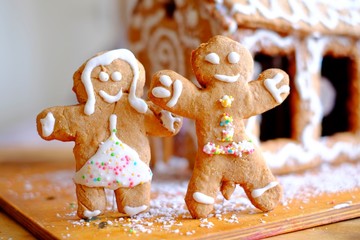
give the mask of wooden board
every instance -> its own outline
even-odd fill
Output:
[[[49,163],[41,162],[14,163],[1,163],[0,174],[0,206],[9,214],[39,239],[123,239],[135,237],[139,239],[195,239],[227,239],[247,238],[251,239],[267,237],[358,217],[360,216],[360,187],[345,191],[329,193],[311,194],[305,197],[289,199],[290,194],[284,202],[271,212],[263,213],[251,207],[241,195],[233,195],[237,200],[230,202],[219,199],[216,208],[218,214],[203,220],[197,220],[191,219],[182,201],[189,173],[182,169],[166,174],[166,168],[162,176],[153,180],[152,209],[151,214],[144,214],[138,217],[130,218],[123,217],[119,213],[112,211],[111,204],[106,216],[99,217],[90,221],[79,220],[75,214],[76,210],[75,190],[71,178],[73,174],[73,162],[53,162]],[[306,195],[310,190],[305,189],[300,195]],[[156,198],[163,198],[160,205]],[[298,175],[295,180],[298,181],[302,176]],[[165,188],[167,192],[160,192]],[[170,184],[170,188],[165,187]],[[182,186],[178,188],[173,186]]]

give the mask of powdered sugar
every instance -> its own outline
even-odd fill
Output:
[[[283,205],[295,199],[300,199],[305,201],[312,197],[318,196],[323,194],[332,193],[337,193],[351,190],[360,187],[360,163],[354,164],[346,163],[338,166],[335,166],[327,164],[323,164],[320,168],[308,171],[301,174],[292,174],[281,176],[280,175],[279,180],[284,190],[284,196]]]
[[[187,168],[186,163],[183,159],[173,158],[168,165],[160,163],[154,171],[154,178],[152,186],[152,198],[149,212],[140,214],[131,218],[121,218],[113,223],[123,227],[124,231],[130,231],[134,234],[145,233],[149,234],[158,231],[174,234],[190,236],[196,233],[196,229],[190,231],[182,229],[183,221],[191,218],[185,205],[184,198],[187,187],[187,183],[191,173]],[[323,165],[319,168],[302,173],[279,176],[278,179],[284,190],[284,195],[281,205],[286,208],[293,200],[300,200],[305,204],[312,198],[324,194],[338,193],[351,190],[356,188],[360,188],[360,163],[355,165],[346,163],[339,166],[327,165]],[[220,192],[215,200],[214,213],[207,218],[196,220],[200,228],[212,229],[218,221],[222,221],[228,224],[242,224],[241,219],[239,219],[239,213],[244,212],[248,214],[257,214],[260,212],[252,206],[241,187],[237,187],[230,200],[225,200]],[[263,213],[258,220],[258,224],[267,224],[268,213]],[[331,208],[338,209],[352,205],[350,201],[343,204],[339,203]],[[299,207],[304,210],[306,205]]]
[[[208,218],[193,220],[186,208],[184,198],[191,173],[187,166],[188,161],[178,158],[173,158],[168,164],[158,162],[154,171],[154,177],[152,183],[152,193],[149,211],[129,218],[117,213],[112,191],[106,190],[108,204],[106,216],[98,216],[91,220],[79,220],[76,216],[76,204],[68,201],[75,201],[75,191],[72,180],[73,170],[62,170],[28,176],[26,179],[19,174],[14,176],[14,182],[23,182],[22,195],[11,189],[7,190],[12,196],[29,201],[57,194],[57,209],[56,219],[69,223],[60,235],[64,238],[74,238],[75,231],[94,228],[107,230],[111,237],[116,232],[131,236],[138,236],[142,234],[169,234],[175,238],[179,236],[197,236],[204,231],[214,231],[219,223],[235,225],[241,227],[248,225],[249,218],[256,219],[250,224],[266,224],[271,222],[276,212],[262,213],[252,205],[241,187],[236,188],[230,200],[225,200],[223,196],[219,193],[215,199],[214,210]],[[307,209],[307,204],[311,202],[313,198],[317,196],[351,191],[355,189],[360,189],[360,163],[352,164],[345,163],[337,166],[331,165],[323,165],[318,168],[301,173],[278,176],[278,180],[284,191],[284,196],[278,208],[290,211],[302,211]],[[332,201],[327,208],[336,211],[350,207],[359,200],[350,198],[340,201]],[[59,197],[59,192],[68,196],[62,206]],[[291,204],[296,200],[301,202],[301,206]],[[50,227],[57,223],[48,222]],[[40,183],[49,182],[46,184],[38,185]],[[190,220],[192,223],[189,228]]]

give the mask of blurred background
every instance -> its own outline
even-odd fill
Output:
[[[135,1],[117,0],[108,0],[104,1],[94,0],[64,0],[60,1],[46,0],[0,0],[0,50],[1,54],[0,63],[1,76],[0,112],[0,153],[9,146],[20,145],[49,144],[37,136],[35,123],[36,115],[43,109],[51,106],[75,104],[76,100],[72,88],[72,75],[83,62],[98,52],[111,49],[127,47],[126,36],[126,27],[127,15]]]

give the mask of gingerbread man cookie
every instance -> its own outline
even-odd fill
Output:
[[[138,97],[142,95],[145,81],[145,72],[142,65],[128,49],[118,49],[99,54],[84,63],[74,74],[74,85],[73,89],[80,104],[69,106],[64,106],[48,108],[39,114],[37,118],[37,126],[39,135],[46,140],[74,141],[75,145],[73,150],[76,163],[76,172],[74,178],[78,203],[78,216],[82,218],[90,218],[104,213],[106,206],[105,188],[114,190],[118,211],[131,216],[148,209],[150,198],[150,183],[152,176],[149,166],[150,158],[150,149],[147,135],[162,136],[171,136],[178,132],[182,124],[182,119]]]
[[[194,218],[206,218],[213,208],[217,192],[220,190],[226,199],[229,199],[237,184],[243,187],[252,204],[263,211],[269,211],[276,206],[282,194],[282,189],[267,166],[259,147],[252,142],[245,132],[244,119],[264,112],[280,104],[289,94],[289,79],[286,73],[278,69],[270,69],[261,73],[257,80],[250,81],[253,70],[253,59],[249,51],[237,42],[223,36],[215,36],[206,43],[200,45],[192,54],[191,58],[193,70],[201,88],[196,87],[192,82],[177,73],[170,70],[159,71],[153,77],[149,94],[149,99],[163,108],[180,115],[195,120],[198,143],[197,155],[193,172],[185,199],[188,209]]]

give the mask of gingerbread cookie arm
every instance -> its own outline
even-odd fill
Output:
[[[249,83],[249,101],[251,106],[257,106],[252,108],[252,111],[247,112],[248,115],[244,117],[247,118],[264,112],[281,104],[286,98],[290,94],[289,79],[288,74],[283,71],[279,69],[268,69],[260,74],[257,80],[253,81]]]
[[[151,82],[149,94],[148,95],[150,100],[156,104],[164,109],[176,114],[186,117],[194,119],[197,115],[197,110],[195,102],[200,98],[200,89],[195,86],[191,81],[185,78],[179,74],[173,71],[169,70],[165,70],[155,73]]]
[[[77,106],[55,107],[46,109],[37,116],[37,130],[39,134],[43,139],[48,140],[55,140],[53,139],[64,141],[74,141],[76,134],[74,126],[77,126],[72,122],[73,118],[69,117],[74,112],[79,111],[79,115],[82,109],[79,105],[75,105]]]
[[[158,106],[153,103],[148,101],[148,110],[145,116],[145,123],[147,134],[154,136],[166,137],[174,135],[178,133],[182,125],[183,120],[181,116],[176,116],[170,112],[162,109]]]

